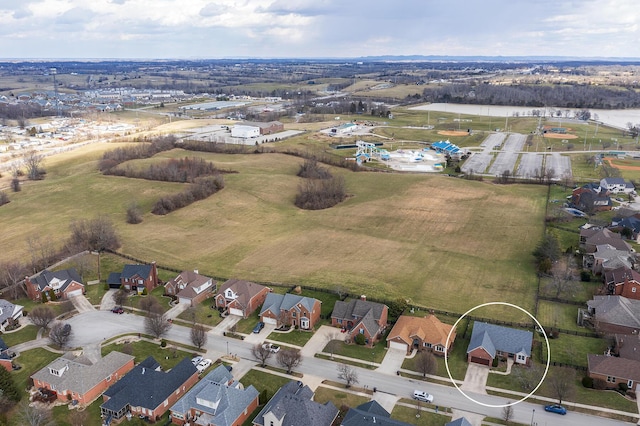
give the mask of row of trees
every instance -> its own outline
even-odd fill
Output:
[[[103,173],[126,161],[138,159],[150,158],[158,153],[169,150],[174,148],[176,140],[174,135],[155,137],[150,143],[137,144],[133,146],[121,147],[104,153],[102,158],[99,164],[99,168]]]
[[[214,194],[223,189],[225,185],[223,175],[216,175],[198,179],[186,189],[176,194],[166,196],[157,201],[152,210],[152,213],[158,215],[165,215],[180,208],[185,207],[195,202],[206,198]]]
[[[221,173],[212,162],[208,162],[201,158],[184,158],[180,159],[170,159],[161,163],[150,165],[147,169],[141,170],[129,166],[125,167],[113,167],[103,172],[104,174],[159,181],[186,183],[194,183],[198,177],[215,175]]]
[[[331,207],[343,201],[346,197],[346,190],[344,180],[341,176],[333,177],[328,169],[320,165],[315,158],[309,158],[301,165],[297,175],[306,179],[298,186],[298,191],[294,202],[297,207],[309,210],[317,210]]]

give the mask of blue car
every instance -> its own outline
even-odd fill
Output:
[[[567,412],[566,408],[560,405],[556,404],[552,405],[547,405],[544,407],[545,411],[560,414],[565,416]]]
[[[253,333],[260,333],[260,332],[264,326],[265,325],[264,322],[260,322],[262,321],[258,322],[256,326],[255,327],[254,326]]]

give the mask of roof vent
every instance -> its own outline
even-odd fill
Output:
[[[366,301],[366,295],[361,295],[360,298],[362,301]]]
[[[146,374],[145,373],[145,367],[143,367],[142,370],[142,375]]]

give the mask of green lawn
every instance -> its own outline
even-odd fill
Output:
[[[164,312],[168,311],[171,307],[169,304],[172,298],[163,296],[164,292],[164,286],[159,286],[151,291],[151,296],[155,297],[158,301]],[[131,307],[140,309],[140,302],[147,296],[139,295],[136,295],[129,297],[125,307]]]
[[[363,363],[380,363],[384,358],[387,349],[384,343],[384,338],[371,348],[354,344],[347,344],[341,340],[333,343],[333,351],[334,355],[341,355],[359,360]],[[325,347],[322,351],[330,353],[330,348]]]
[[[313,331],[293,330],[287,333],[274,332],[270,333],[267,337],[268,339],[280,342],[297,346],[304,346],[313,336]]]
[[[105,288],[105,284],[101,283],[99,284],[89,285],[85,285],[86,292],[85,297],[89,300],[92,305],[100,305],[102,298],[106,292]]]
[[[266,391],[269,399],[276,393],[278,389],[287,383],[291,380],[284,377],[255,370],[251,370],[243,376],[240,380],[244,387],[252,385],[260,392]]]
[[[327,387],[319,386],[316,390],[314,396],[314,401],[323,404],[329,401],[333,403],[335,407],[339,409],[344,405],[351,407],[355,407],[369,401],[370,398],[354,394],[346,390],[342,391],[328,388]]]
[[[38,327],[31,325],[27,325],[19,330],[2,334],[1,336],[4,341],[8,347],[16,346],[15,345],[36,339]],[[21,321],[26,321],[26,319],[22,319]]]
[[[540,300],[538,306],[538,311],[537,318],[545,329],[548,330],[555,328],[560,328],[574,331],[589,332],[591,331],[577,325],[577,317],[579,306],[552,302],[544,300]]]
[[[565,334],[560,334],[558,338],[549,340],[551,355],[551,362],[557,362],[587,367],[587,354],[603,354],[607,347],[607,342],[605,339],[576,336]],[[546,344],[542,343],[542,359],[546,364]]]
[[[412,408],[399,405],[396,405],[391,414],[392,418],[412,425],[421,426],[442,426],[451,421],[452,417],[448,415],[438,414],[422,409],[418,410],[417,406]],[[419,417],[415,416],[419,413]]]
[[[194,352],[172,348],[169,343],[166,348],[162,348],[159,343],[145,341],[141,340],[142,341],[132,341],[130,344],[133,350],[132,354],[135,358],[135,362],[138,363],[144,360],[149,356],[153,356],[156,361],[160,364],[163,370],[168,370],[180,362],[185,357],[192,357]],[[113,343],[102,347],[102,355],[104,356],[113,351],[122,351],[123,344]]]
[[[35,348],[21,353],[20,356],[15,358],[14,362],[18,364],[22,367],[20,370],[12,372],[15,381],[19,389],[26,389],[28,381],[30,376],[54,360],[62,355],[54,353],[42,348]]]
[[[194,307],[189,308],[180,314],[178,318],[191,322],[194,320],[194,314],[195,316],[195,321],[198,323],[204,324],[213,328],[223,320],[219,313],[215,308],[215,302],[213,297],[212,297],[205,300]],[[214,305],[214,309],[210,307]]]

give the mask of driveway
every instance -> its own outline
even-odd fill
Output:
[[[486,384],[488,376],[490,369],[488,366],[484,366],[474,363],[468,363],[468,367],[466,372],[464,381],[461,387],[462,390],[486,395]]]
[[[321,353],[329,341],[330,340],[344,340],[344,335],[340,333],[340,329],[333,327],[324,325],[318,329],[305,345],[301,351],[302,356],[307,357],[314,357],[316,353]]]
[[[178,304],[174,306],[165,313],[166,317],[172,319],[178,317],[179,315],[190,307],[190,305],[186,303],[178,303]]]
[[[275,330],[276,326],[275,324],[265,324],[264,328],[258,333],[254,333],[252,332],[245,336],[244,341],[254,345],[258,343],[262,343],[267,337],[270,334]]]
[[[406,356],[406,350],[394,348],[389,348],[381,364],[376,370],[381,373],[390,374],[396,374],[396,372],[402,368],[402,364]]]
[[[115,302],[113,298],[113,295],[119,290],[117,289],[110,289],[103,295],[100,306],[100,310],[110,310],[114,308],[115,306]]]
[[[96,310],[95,309],[88,299],[83,295],[79,295],[77,296],[69,297],[69,299],[73,304],[78,313],[83,313],[88,312]]]
[[[240,321],[241,317],[234,315],[229,315],[223,319],[214,329],[210,331],[211,334],[222,336],[224,332],[228,331],[232,326],[236,324]]]

